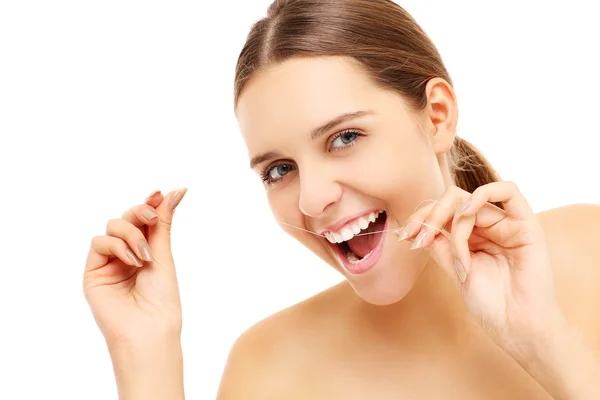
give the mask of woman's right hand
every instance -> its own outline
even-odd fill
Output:
[[[158,191],[149,196],[144,204],[136,205],[125,212],[120,219],[113,219],[108,222],[105,235],[95,237],[92,241],[85,267],[83,283],[84,293],[96,321],[110,349],[133,346],[138,342],[152,341],[153,337],[164,337],[168,335],[179,338],[182,322],[180,298],[174,262],[171,250],[170,235],[172,220],[175,209],[188,189],[182,189],[168,193],[165,197]]]

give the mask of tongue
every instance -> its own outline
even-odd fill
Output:
[[[356,236],[346,242],[351,251],[358,257],[361,259],[371,251],[376,245],[381,237],[382,233],[375,233],[373,234]],[[385,222],[385,218],[381,214],[379,219],[369,225],[367,229],[361,232],[361,234],[378,231],[382,230]]]

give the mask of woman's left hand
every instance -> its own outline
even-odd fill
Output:
[[[400,240],[413,240],[412,248],[428,249],[432,257],[450,276],[462,293],[467,307],[475,319],[492,338],[509,353],[520,351],[545,330],[550,329],[561,316],[555,298],[551,265],[543,229],[528,203],[515,184],[510,182],[495,182],[480,187],[471,194],[457,187],[450,187],[438,201],[419,208],[409,219],[400,234]],[[490,203],[503,203],[504,211]]]

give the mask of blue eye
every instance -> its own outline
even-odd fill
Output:
[[[352,145],[358,138],[358,137],[362,135],[358,132],[352,130],[348,130],[340,133],[334,139],[331,144],[331,146],[334,150],[346,147]]]
[[[294,171],[297,167],[292,164],[283,162],[278,164],[272,164],[266,167],[261,171],[260,175],[262,182],[269,185],[276,183],[283,178],[290,172]],[[334,136],[330,143],[330,151],[340,151],[348,148],[354,145],[364,134],[354,130],[348,130],[341,132]]]
[[[263,182],[272,183],[281,179],[288,173],[292,171],[295,168],[290,164],[280,164],[268,168],[264,170],[264,171],[261,175]]]

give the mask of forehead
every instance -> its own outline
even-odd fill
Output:
[[[239,100],[236,112],[241,131],[248,146],[258,148],[263,140],[274,135],[280,136],[283,132],[307,134],[310,130],[341,114],[374,108],[380,99],[382,91],[377,88],[364,71],[350,59],[338,57],[320,57],[316,58],[294,58],[268,68],[253,76],[246,86]]]

